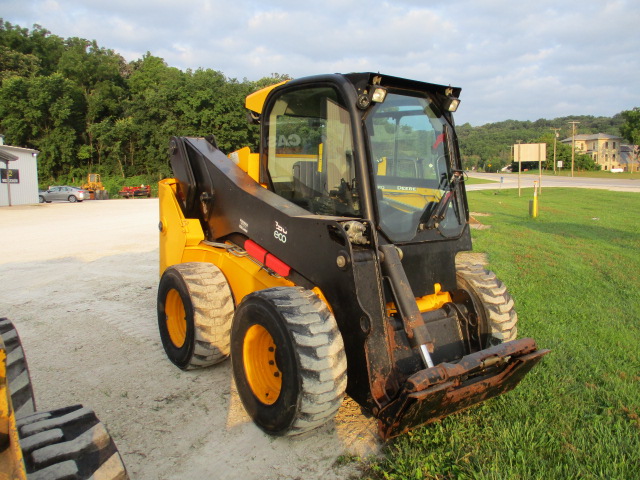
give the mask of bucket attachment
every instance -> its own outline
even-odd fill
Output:
[[[538,350],[535,341],[530,337],[505,343],[465,356],[457,363],[443,363],[420,371],[409,377],[396,399],[383,408],[377,416],[379,421],[379,433],[382,439],[386,440],[421,425],[430,423],[471,406],[513,389],[529,371],[549,350]]]

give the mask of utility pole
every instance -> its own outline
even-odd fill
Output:
[[[553,127],[550,129],[554,130],[554,142],[553,161],[553,166],[554,176],[556,173],[556,147],[557,139],[559,135],[558,132],[561,128],[553,128]]]
[[[576,121],[572,121],[567,123],[572,124],[573,128],[572,133],[572,157],[571,174],[572,178],[574,176],[574,172],[575,152],[575,138],[576,124],[577,124],[581,123]]]
[[[518,146],[517,152],[518,160],[517,158],[518,168],[518,196],[521,197],[521,185],[520,181],[521,169],[521,155],[520,146],[521,140],[517,140]],[[515,144],[514,146],[514,162],[515,160]]]

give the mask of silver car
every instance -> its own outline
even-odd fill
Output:
[[[81,202],[84,200],[90,198],[89,192],[77,187],[67,186],[51,186],[48,190],[39,192],[39,203],[58,201]]]

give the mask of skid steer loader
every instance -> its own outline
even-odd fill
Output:
[[[460,89],[369,73],[314,76],[281,83],[254,93],[245,100],[252,121],[261,123],[260,153],[252,153],[246,147],[227,156],[218,149],[214,138],[172,137],[169,150],[174,177],[160,182],[160,279],[157,304],[160,336],[169,359],[183,370],[211,365],[230,357],[240,399],[256,425],[272,435],[294,435],[316,428],[333,418],[346,393],[379,420],[379,434],[384,440],[512,389],[548,350],[539,350],[532,339],[516,339],[516,312],[504,285],[489,271],[470,265],[456,267],[456,253],[471,249],[466,193],[452,114],[458,106]]]

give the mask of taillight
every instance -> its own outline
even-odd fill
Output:
[[[247,254],[275,272],[277,274],[283,277],[287,277],[290,273],[291,268],[282,261],[251,240],[245,240],[244,249],[246,250]]]

